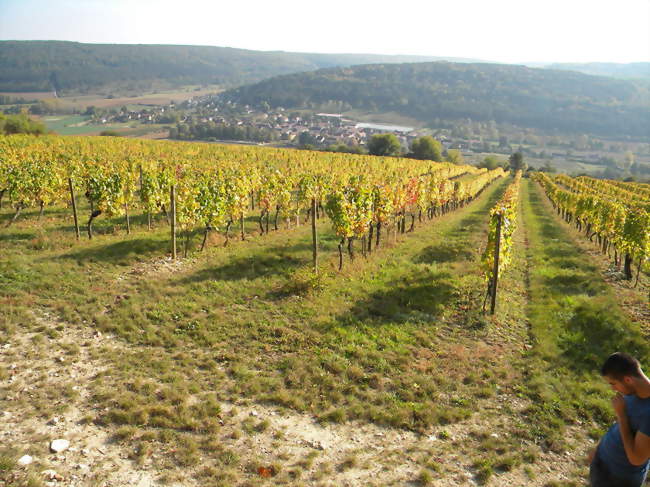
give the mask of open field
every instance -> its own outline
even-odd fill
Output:
[[[8,96],[13,98],[17,100],[21,99],[28,100],[39,100],[54,99],[54,92],[0,92],[0,95]]]
[[[40,485],[45,468],[55,469],[68,485],[291,485],[582,486],[586,471],[582,459],[612,418],[608,389],[595,372],[603,356],[618,348],[632,350],[647,364],[649,325],[635,310],[649,289],[645,276],[636,290],[606,274],[602,262],[582,249],[568,228],[555,216],[540,188],[530,180],[522,180],[520,215],[513,262],[502,282],[498,313],[493,319],[480,313],[484,289],[478,254],[486,239],[487,213],[510,181],[499,180],[470,205],[425,224],[365,259],[360,256],[342,272],[336,272],[336,239],[325,220],[319,222],[324,273],[320,281],[305,285],[303,270],[311,260],[308,225],[258,236],[256,219],[246,220],[247,241],[223,246],[223,237],[215,235],[203,254],[193,247],[188,258],[173,262],[168,257],[168,230],[163,217],[147,232],[144,217],[133,217],[134,232],[126,237],[121,219],[98,218],[93,241],[75,241],[68,209],[49,207],[39,223],[36,212],[25,212],[12,227],[0,231],[3,253],[0,263],[1,301],[0,410],[3,415],[0,477],[12,485]],[[69,438],[73,448],[61,455],[48,454],[48,442],[56,437]],[[14,461],[26,452],[36,459],[28,468],[18,467]],[[615,298],[622,290],[637,300],[629,307]],[[3,223],[12,216],[6,208],[0,216]]]
[[[60,135],[98,135],[103,131],[111,130],[117,132],[121,135],[127,136],[136,137],[159,132],[163,129],[164,125],[158,124],[142,124],[137,122],[97,124],[89,123],[92,117],[81,115],[57,115],[40,117],[48,129]]]
[[[136,96],[123,96],[111,94],[66,95],[55,98],[52,92],[15,92],[0,92],[0,95],[5,95],[16,99],[35,100],[48,100],[57,103],[61,109],[69,109],[84,110],[89,106],[95,106],[99,108],[109,108],[133,105],[137,106],[160,105],[167,105],[173,101],[178,103],[191,98],[222,91],[218,85],[204,87],[194,86],[183,87],[175,90],[161,90],[157,92],[144,94]]]
[[[84,96],[64,97],[60,99],[67,103],[72,107],[81,109],[91,105],[101,108],[109,108],[133,105],[155,105],[153,106],[167,105],[171,102],[179,103],[195,97],[218,92],[220,90],[218,86],[204,88],[187,88],[176,90],[165,91],[132,97],[128,96],[124,97],[117,96],[111,98],[101,97],[94,95]]]

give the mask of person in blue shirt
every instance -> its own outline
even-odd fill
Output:
[[[618,421],[608,430],[590,456],[590,487],[641,487],[647,477],[650,461],[650,379],[643,373],[639,361],[628,354],[618,352],[613,354],[606,360],[601,369],[602,376],[617,393],[611,401]]]

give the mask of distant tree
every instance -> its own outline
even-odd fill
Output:
[[[401,144],[394,134],[389,133],[387,134],[376,134],[372,136],[367,145],[369,154],[379,156],[390,156],[397,155],[401,149]]]
[[[331,152],[349,153],[358,154],[363,154],[364,152],[361,146],[357,145],[348,146],[348,145],[342,143],[328,146],[325,150]]]
[[[30,106],[29,111],[30,114],[37,115],[43,115],[45,112],[42,104],[38,103]]]
[[[182,113],[175,111],[169,110],[162,114],[158,116],[156,120],[157,123],[163,123],[167,124],[178,123],[182,117]]]
[[[30,119],[27,115],[25,111],[15,115],[5,115],[0,111],[0,135],[5,134],[12,134],[25,133],[38,135],[46,133],[46,128],[43,123]]]
[[[601,177],[602,177],[606,179],[621,179],[623,175],[623,172],[619,170],[609,167],[608,167],[601,173]]]
[[[644,164],[641,163],[637,161],[631,166],[630,171],[633,174],[640,175],[649,174],[650,172],[650,165]]]
[[[537,169],[541,172],[552,173],[556,173],[557,169],[553,166],[549,160],[547,160],[544,165]]]
[[[34,104],[30,106],[29,111],[32,114],[39,115],[57,113],[61,113],[63,112],[60,100],[54,99],[44,99],[46,100],[41,100]],[[70,112],[69,109],[64,111]]]
[[[635,162],[635,155],[631,151],[627,151],[624,155],[624,159],[621,165],[621,167],[625,170],[629,170],[631,167]]]
[[[486,156],[483,161],[479,165],[479,167],[489,169],[487,170],[492,170],[497,168],[500,164],[498,159],[494,156]]]
[[[298,142],[301,147],[310,146],[314,147],[313,146],[317,145],[318,142],[317,142],[316,138],[307,131],[304,131],[300,133],[298,138]]]
[[[606,156],[608,157],[602,156],[599,159],[599,164],[614,168],[616,168],[617,164],[616,160],[612,157]]]
[[[521,170],[525,171],[528,165],[524,161],[522,152],[518,151],[510,155],[509,159],[510,167],[513,171]]]
[[[417,159],[432,160],[438,162],[442,161],[442,144],[430,136],[424,136],[414,139],[411,145],[411,156]]]
[[[447,160],[451,163],[459,165],[464,164],[464,158],[461,151],[456,149],[449,149],[447,152]]]

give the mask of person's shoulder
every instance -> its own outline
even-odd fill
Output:
[[[650,415],[650,398],[641,398],[632,394],[624,396],[624,398],[626,403],[626,407],[634,409],[638,411],[648,412]]]
[[[650,415],[650,397],[648,398],[636,398],[635,405],[635,406],[645,414]]]

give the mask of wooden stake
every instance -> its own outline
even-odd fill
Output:
[[[493,273],[492,291],[491,302],[491,310],[490,312],[493,316],[495,313],[497,292],[498,278],[500,247],[501,230],[502,222],[502,215],[498,213],[497,218],[498,218],[497,225],[495,248],[494,266]]]
[[[80,238],[80,233],[78,221],[78,216],[77,212],[76,203],[72,179],[68,178],[69,189],[70,193],[71,201],[73,212],[75,227],[76,239],[79,240]]]
[[[311,211],[312,219],[311,217],[312,237],[312,242],[313,264],[314,272],[318,272],[318,242],[317,237],[316,218],[314,218],[316,211],[316,202],[315,198],[312,198],[311,203]]]
[[[125,215],[127,230],[127,235],[130,235],[131,231],[130,226],[130,220],[128,210],[128,203],[125,202],[124,205]]]
[[[175,185],[171,185],[170,194],[170,206],[171,216],[170,214],[172,249],[172,257],[175,261],[177,258],[176,231],[176,216]]]

